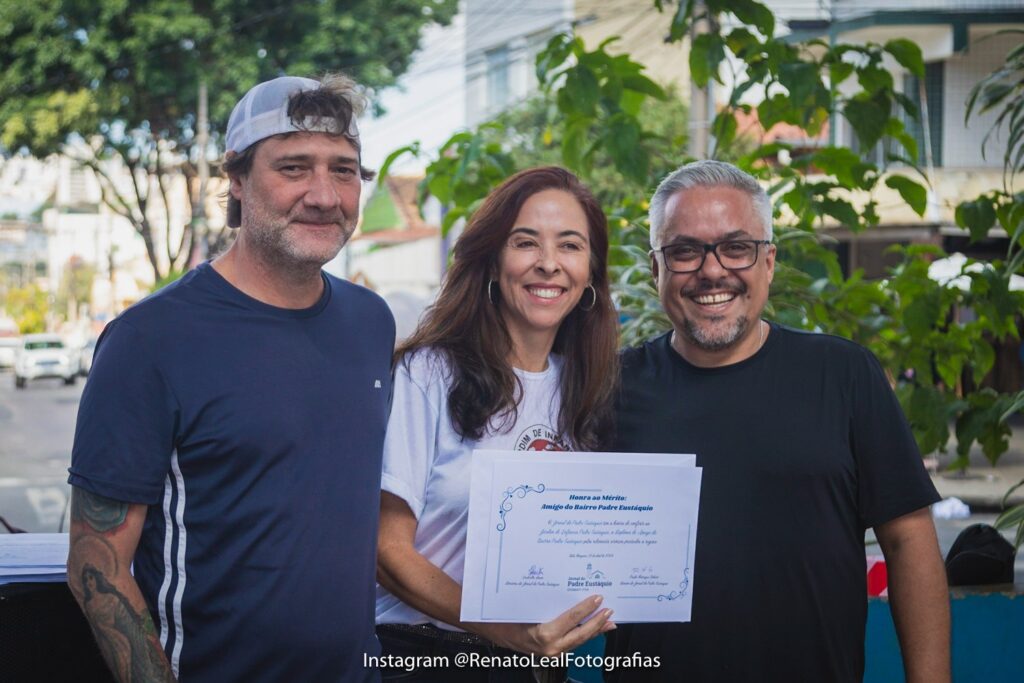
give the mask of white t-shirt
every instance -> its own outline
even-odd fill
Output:
[[[415,549],[461,585],[463,579],[468,512],[471,454],[474,449],[511,450],[570,450],[556,434],[560,397],[559,382],[562,359],[555,355],[549,356],[547,369],[537,373],[514,369],[524,389],[515,424],[498,434],[493,426],[479,441],[463,440],[452,426],[448,408],[449,379],[448,365],[444,357],[430,349],[417,351],[408,362],[400,361],[395,370],[393,402],[384,446],[382,489],[402,499],[408,504],[418,523],[414,541]],[[376,622],[408,624],[432,623],[443,628],[453,628],[412,608],[378,585],[376,601]]]

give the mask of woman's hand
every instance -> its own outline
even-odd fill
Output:
[[[554,656],[576,648],[599,634],[612,630],[617,627],[610,619],[613,610],[607,609],[597,611],[602,601],[601,596],[590,596],[549,622],[537,624],[493,623],[463,623],[463,627],[490,640],[499,646],[525,653],[543,656]]]
[[[614,629],[610,609],[598,610],[602,600],[600,596],[588,597],[551,621],[542,624],[460,623],[459,618],[461,599],[461,586],[414,549],[413,542],[418,522],[404,500],[387,492],[382,492],[378,556],[378,580],[385,588],[416,609],[437,619],[480,635],[500,646],[521,652],[543,656],[553,656],[575,648],[599,634]]]

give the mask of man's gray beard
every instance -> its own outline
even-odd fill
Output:
[[[264,223],[254,223],[249,228],[248,239],[249,243],[260,255],[261,259],[269,265],[299,272],[308,271],[319,271],[321,267],[334,258],[346,244],[350,236],[343,235],[340,245],[327,259],[320,255],[313,259],[308,255],[297,254],[285,236],[284,230],[278,230]]]
[[[720,351],[730,347],[745,334],[749,326],[749,319],[745,316],[740,316],[731,329],[716,335],[707,335],[706,330],[689,319],[683,319],[683,335],[686,340],[701,350],[711,352]]]

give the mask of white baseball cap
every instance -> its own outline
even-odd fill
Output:
[[[340,134],[333,120],[308,119],[301,125],[296,125],[288,115],[289,101],[295,93],[318,89],[321,83],[309,78],[285,76],[258,84],[248,91],[234,108],[229,119],[226,142],[226,151],[240,153],[255,143],[272,136],[284,133],[308,131]],[[358,131],[354,113],[345,135],[358,141]]]

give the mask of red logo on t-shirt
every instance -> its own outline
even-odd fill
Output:
[[[537,451],[566,451],[570,449],[549,426],[537,424],[525,429],[516,440],[515,450],[524,451],[528,450]]]

